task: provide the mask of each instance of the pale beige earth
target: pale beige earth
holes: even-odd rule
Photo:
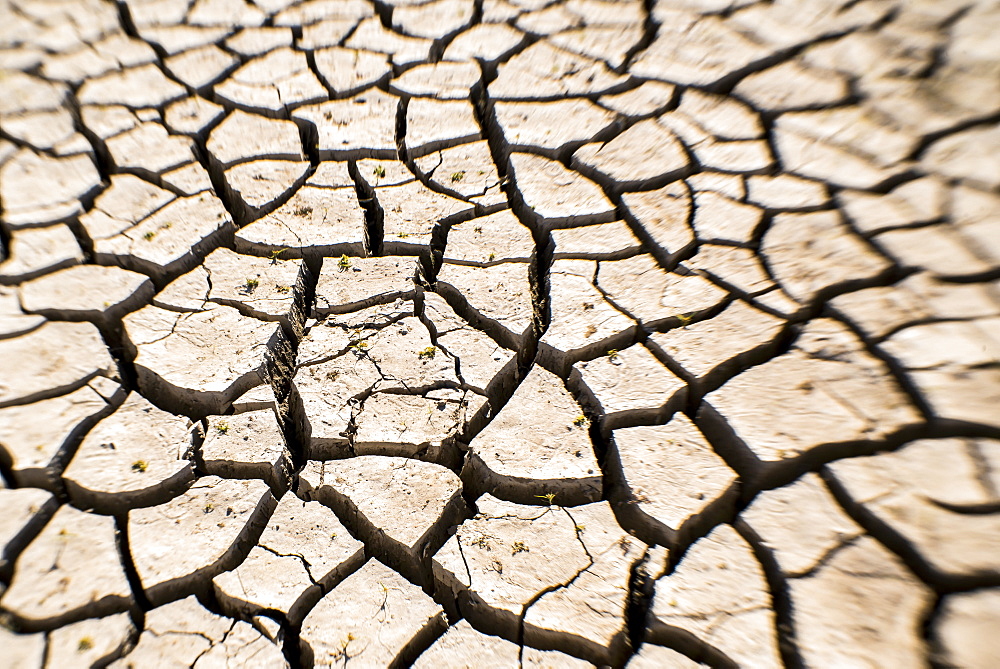
[[[373,667],[883,668],[995,669],[1000,656],[1000,4],[983,0],[0,0],[0,668]]]

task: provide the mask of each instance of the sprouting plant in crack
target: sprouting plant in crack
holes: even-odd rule
[[[374,167],[373,172],[374,176],[380,178],[384,178],[386,174],[386,170],[385,170],[384,166],[379,164]]]
[[[380,615],[384,616],[379,620],[380,623],[384,623],[386,618],[388,603],[388,594],[390,590],[399,590],[398,588],[387,586],[383,582],[378,582],[383,594],[383,600],[379,608],[374,617]]]
[[[216,430],[221,434],[227,434],[230,428],[228,422],[224,421],[220,421],[216,426]]]
[[[488,261],[491,262],[495,260],[496,258],[496,254],[493,252],[491,252],[488,257]]]
[[[339,258],[337,265],[340,272],[344,272],[351,268],[351,262],[349,257],[345,254]]]
[[[577,427],[585,427],[589,425],[589,421],[585,414],[581,414],[576,416],[573,421],[573,425]]]
[[[275,284],[275,289],[278,293],[282,294],[286,294],[290,291],[290,287],[288,286],[283,285],[279,284]]]
[[[79,639],[77,647],[77,652],[84,652],[89,650],[93,648],[93,640],[90,636],[85,636]]]
[[[457,171],[452,173],[450,178],[452,182],[457,182],[463,180],[465,176],[465,171]]]
[[[683,327],[687,326],[694,318],[694,314],[678,314],[676,317],[680,322]]]
[[[429,346],[422,350],[418,354],[418,359],[433,359],[436,354],[436,350],[437,350],[435,346]]]
[[[514,542],[511,547],[512,555],[516,555],[523,552],[530,552],[529,548],[524,542],[519,540]]]
[[[348,650],[349,646],[356,638],[353,633],[348,633],[344,639],[340,642],[336,657],[343,659],[345,665],[351,657]]]
[[[207,503],[202,511],[206,514],[211,513],[214,509],[214,504],[210,503]]]
[[[350,343],[350,348],[359,354],[366,352],[368,348],[368,343],[363,340],[355,340]]]
[[[154,231],[146,231],[142,236],[144,240],[148,242],[152,241],[156,234],[156,232]]]
[[[259,284],[259,279],[257,278],[251,277],[246,279],[244,286],[242,287],[242,291],[247,294],[251,294],[258,288]]]
[[[619,353],[618,349],[611,349],[607,351],[607,356],[609,360],[613,363],[618,361]]]
[[[555,493],[550,492],[542,495],[535,495],[536,498],[545,499],[551,507],[552,504],[556,495]]]
[[[288,247],[282,247],[284,248],[277,249],[270,252],[269,257],[271,264],[276,264],[279,259],[281,254],[289,250]]]
[[[133,462],[131,466],[132,470],[138,473],[145,473],[148,468],[148,462],[144,460],[138,460]]]

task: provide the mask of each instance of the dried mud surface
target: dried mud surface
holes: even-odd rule
[[[1000,654],[1000,118],[1000,10],[994,2],[954,0],[1,0],[0,34],[0,663],[7,667],[754,667],[994,667]]]

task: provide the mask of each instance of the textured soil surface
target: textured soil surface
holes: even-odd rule
[[[980,0],[0,0],[0,665],[6,668],[290,667],[876,667],[995,668],[1000,657],[1000,36],[1000,5]]]

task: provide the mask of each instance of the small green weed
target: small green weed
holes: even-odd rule
[[[144,460],[138,460],[131,464],[131,468],[132,470],[138,473],[145,473],[148,468],[148,462]]]
[[[451,174],[451,182],[457,182],[463,180],[465,176],[465,171],[457,171]]]
[[[436,350],[437,350],[435,346],[429,346],[422,350],[418,354],[418,359],[433,359],[436,354]]]
[[[536,498],[545,499],[551,507],[552,506],[556,494],[550,492],[543,495],[535,495]]]

